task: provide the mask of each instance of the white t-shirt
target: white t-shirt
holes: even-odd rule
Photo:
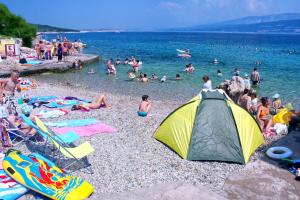
[[[212,84],[211,80],[209,80],[203,84],[203,89],[212,90]]]
[[[8,112],[7,107],[4,103],[3,105],[0,105],[0,118],[4,118],[8,117],[9,113]]]

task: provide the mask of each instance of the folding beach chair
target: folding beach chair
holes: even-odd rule
[[[77,163],[83,168],[85,167],[89,167],[90,168],[91,165],[84,162],[82,159],[87,157],[89,155],[94,152],[94,149],[89,142],[85,142],[78,146],[73,146],[63,141],[57,137],[55,137],[55,133],[54,133],[49,129],[48,129],[42,121],[37,117],[35,117],[36,125],[29,119],[28,118],[26,119],[32,122],[29,125],[35,128],[41,136],[42,136],[48,141],[61,153],[57,155],[57,160],[59,160],[63,157],[60,156],[62,155],[65,157],[70,159],[74,159],[75,160],[66,166],[64,166],[64,170],[69,171],[70,167]],[[93,173],[92,169],[89,169],[89,173]]]
[[[52,137],[53,137],[57,140],[63,143],[72,143],[76,141],[81,137],[75,133],[71,131],[64,134],[58,135],[53,132],[51,132]],[[26,124],[35,129],[41,136],[47,140],[48,137],[47,134],[43,133],[44,132],[39,132],[39,130],[40,128],[33,123],[29,118],[24,115],[21,115],[21,116]]]
[[[5,147],[9,147],[16,146],[22,143],[27,141],[35,135],[30,135],[25,133],[19,128],[15,126],[6,118],[1,118],[0,121],[0,128],[2,139],[3,142]]]

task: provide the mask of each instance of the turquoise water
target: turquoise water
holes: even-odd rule
[[[241,74],[252,72],[256,61],[263,63],[258,67],[263,80],[258,90],[260,96],[272,95],[276,93],[280,94],[285,102],[292,102],[299,106],[300,78],[300,35],[280,35],[246,34],[196,33],[157,33],[147,32],[145,33],[92,33],[68,34],[67,37],[72,40],[76,39],[80,39],[87,44],[86,53],[100,54],[102,60],[98,63],[90,65],[82,71],[71,71],[67,73],[43,76],[44,79],[58,80],[62,80],[75,83],[80,83],[100,92],[109,91],[125,94],[131,94],[139,96],[146,94],[155,99],[174,99],[179,98],[183,100],[187,100],[200,91],[202,86],[201,76],[205,75],[209,75],[215,86],[225,79],[230,79],[234,68],[237,67],[241,69]],[[134,56],[143,62],[141,71],[149,76],[154,72],[160,77],[166,74],[169,79],[174,78],[176,73],[180,73],[183,78],[183,81],[168,81],[164,84],[157,81],[151,81],[147,84],[133,81],[128,81],[126,72],[132,67],[121,65],[117,66],[118,74],[115,76],[107,75],[105,66],[107,59],[116,58],[124,59]],[[192,58],[187,60],[183,59],[177,57],[176,49],[185,49],[189,48],[192,54]],[[195,74],[186,74],[182,72],[186,64],[193,63],[196,69]],[[97,73],[93,75],[88,75],[87,72],[92,67]],[[217,69],[221,70],[223,74],[222,79],[216,76]],[[216,57],[221,63],[217,65],[211,63]],[[56,35],[46,35],[47,39],[56,37]]]

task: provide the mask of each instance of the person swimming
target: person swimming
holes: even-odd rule
[[[176,80],[181,80],[180,74],[176,74],[175,79]]]
[[[217,72],[217,76],[221,77],[222,75],[221,69],[220,71],[218,68]]]
[[[136,76],[133,72],[129,72],[128,74],[128,78],[133,80],[134,78],[135,80]]]
[[[124,62],[124,65],[128,65],[129,63],[129,59],[127,57]]]
[[[152,80],[157,80],[158,78],[156,74],[154,72],[151,77]]]
[[[165,75],[161,78],[160,82],[166,82],[167,78],[167,76]]]
[[[233,76],[239,76],[240,74],[240,70],[237,68],[235,68],[233,74]]]
[[[149,81],[148,80],[147,74],[143,74],[143,77],[140,79],[142,83],[143,81],[144,83]]]
[[[89,70],[88,73],[89,74],[95,74],[95,72],[93,68]]]

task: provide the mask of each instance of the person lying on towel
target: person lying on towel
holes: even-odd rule
[[[81,110],[90,111],[92,109],[98,109],[102,107],[104,107],[110,109],[111,107],[107,102],[107,97],[105,95],[101,95],[96,101],[95,103],[85,103],[78,105],[74,105],[71,110]]]

